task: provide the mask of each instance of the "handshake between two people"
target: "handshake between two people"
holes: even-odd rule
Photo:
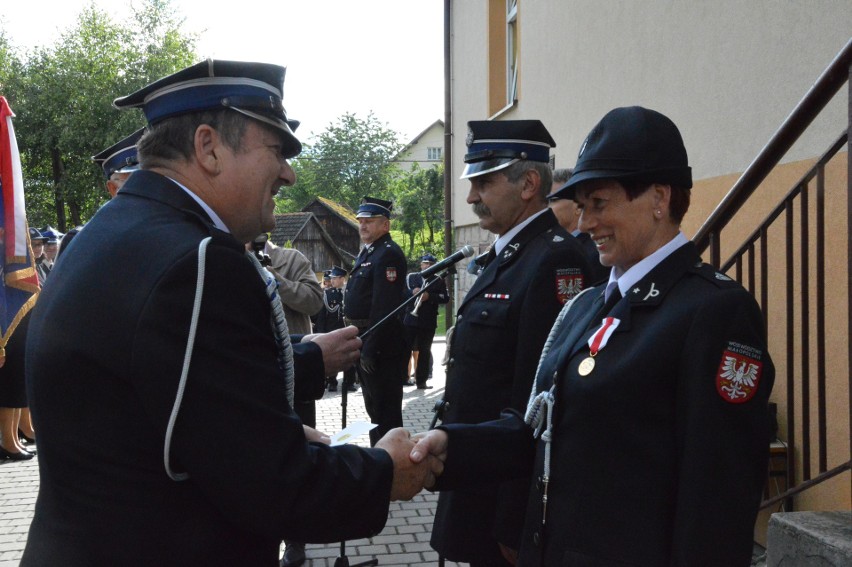
[[[440,430],[432,430],[412,436],[405,428],[396,428],[391,430],[376,443],[375,447],[386,451],[392,458],[394,465],[394,475],[391,492],[391,500],[409,500],[425,488],[432,488],[443,469],[448,441],[446,433]],[[326,375],[332,375],[349,368],[359,361],[362,342],[358,335],[358,327],[348,326],[331,332],[307,335],[302,338],[302,342],[312,341],[321,347]],[[328,444],[330,440],[328,436],[312,428],[305,426],[307,440]]]
[[[447,448],[447,434],[440,430],[432,430],[412,436],[405,428],[396,428],[389,431],[376,443],[375,447],[386,450],[394,462],[394,474],[390,496],[391,500],[409,500],[423,490],[433,488],[437,478],[443,471]]]

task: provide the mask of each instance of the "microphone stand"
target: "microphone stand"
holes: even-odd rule
[[[370,334],[376,329],[425,292],[429,286],[450,269],[454,266],[451,265],[433,275],[428,281],[424,281],[423,285],[419,291],[408,298],[386,316],[365,331],[360,336],[362,340]],[[347,555],[346,557],[345,541],[340,541],[340,555],[336,559],[334,563],[334,567],[365,567],[378,565],[378,559],[372,559],[356,564],[350,564]],[[342,410],[342,428],[345,428],[347,424],[347,400],[348,388],[345,383],[346,381],[344,372],[341,402]],[[357,374],[358,365],[357,364],[352,367]]]

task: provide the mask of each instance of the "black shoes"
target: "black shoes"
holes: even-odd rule
[[[419,385],[418,384],[417,389],[422,390],[429,389],[433,389],[433,386],[427,385]]]
[[[29,437],[25,435],[21,429],[18,429],[19,439],[27,444],[35,444],[35,439]]]
[[[280,561],[280,567],[298,567],[304,564],[306,560],[305,548],[305,544],[287,541],[285,541],[285,550],[283,556]]]
[[[412,380],[408,380],[402,385],[407,386],[415,386],[415,382]]]
[[[24,461],[34,458],[36,453],[24,450],[20,452],[10,452],[1,447],[0,448],[0,460]]]

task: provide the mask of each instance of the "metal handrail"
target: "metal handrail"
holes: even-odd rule
[[[711,247],[710,263],[716,267],[720,266],[720,249],[719,234],[811,123],[839,90],[848,81],[852,59],[852,39],[850,39],[780,127],[696,233],[693,239],[700,253]]]

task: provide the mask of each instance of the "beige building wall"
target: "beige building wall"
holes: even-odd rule
[[[493,237],[480,229],[465,200],[470,183],[458,179],[464,165],[466,121],[484,119],[542,119],[556,141],[555,167],[571,167],[585,135],[606,112],[617,106],[642,105],[665,113],[681,128],[695,180],[692,205],[682,228],[691,237],[850,38],[852,14],[848,1],[777,2],[772,0],[696,2],[591,0],[573,1],[518,0],[519,60],[518,101],[495,116],[490,114],[489,83],[489,42],[501,40],[489,36],[504,0],[472,0],[452,4],[453,193],[452,208],[457,248],[468,243],[483,251]],[[846,241],[847,156],[845,150],[827,171],[826,281],[835,283],[826,294],[830,313],[844,313],[844,321],[829,323],[835,330],[829,338],[831,353],[826,371],[829,378],[829,469],[849,459],[849,422]],[[741,240],[749,235],[847,126],[848,85],[841,91],[782,160],[782,166],[765,181],[749,205],[722,238],[722,257],[726,259]],[[778,405],[782,432],[786,424],[786,298],[773,283],[784,278],[783,227],[770,231],[769,322],[771,349],[778,373],[773,399]],[[794,500],[795,509],[823,510],[848,509],[852,504],[850,473],[845,473]],[[472,277],[460,271],[458,301],[472,284]],[[801,454],[796,454],[797,478],[801,481]],[[793,312],[797,337],[803,324]],[[764,526],[759,526],[757,536],[762,541]]]

